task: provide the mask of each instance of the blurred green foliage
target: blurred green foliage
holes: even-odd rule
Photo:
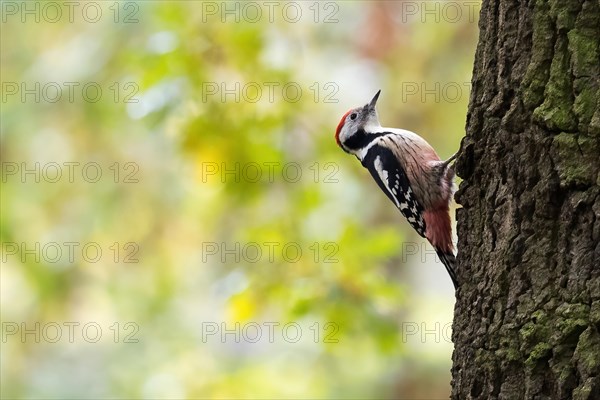
[[[264,14],[259,20],[220,15],[220,7],[242,7],[240,2],[150,1],[135,3],[100,2],[103,17],[91,24],[75,11],[73,23],[65,17],[56,22],[15,14],[4,5],[0,53],[3,83],[1,156],[3,165],[1,221],[2,258],[1,283],[3,336],[1,358],[2,398],[376,398],[448,397],[451,345],[438,325],[451,323],[454,299],[451,284],[427,244],[415,235],[356,160],[338,149],[333,138],[335,127],[346,109],[366,103],[377,89],[383,89],[378,108],[383,125],[410,129],[424,136],[444,158],[457,151],[466,116],[471,68],[477,33],[473,2],[456,3],[463,15],[455,20],[442,2],[296,2],[304,16],[292,23],[275,10],[271,23],[264,3],[257,3]],[[59,182],[7,174],[9,166],[33,169],[64,162],[98,163],[103,175],[97,182],[87,182],[78,166],[72,182],[63,175]],[[65,254],[55,263],[23,251],[50,243],[96,243],[103,251],[100,261],[88,262],[78,249],[72,262]],[[11,83],[35,88],[35,83],[78,83],[73,102],[65,94],[56,102],[8,93]],[[220,332],[207,338],[207,327],[244,327],[271,322],[278,324],[273,342],[251,343]],[[63,336],[55,343],[31,334],[7,334],[15,325],[33,330],[60,324]],[[102,337],[96,344],[82,338],[80,328],[91,321],[102,327]],[[283,340],[281,326],[295,322],[303,329],[300,341]],[[102,98],[92,103],[79,90],[90,81],[102,88]],[[407,326],[426,326],[433,334],[407,337]],[[263,251],[258,261],[240,249],[253,242]],[[290,83],[302,90],[301,96],[287,95],[281,90]],[[80,322],[71,343],[64,322]],[[249,91],[223,95],[221,88],[234,89],[237,82]],[[248,178],[257,164],[263,174],[256,182]],[[277,243],[272,260],[264,243]],[[290,255],[296,247],[303,252],[297,259]],[[124,340],[133,331],[137,344]],[[124,24],[126,15],[138,21]],[[407,243],[419,250],[409,254]]]

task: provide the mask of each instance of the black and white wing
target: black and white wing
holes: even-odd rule
[[[368,151],[362,161],[363,166],[367,168],[381,189],[392,201],[401,212],[418,234],[424,237],[426,228],[423,216],[424,209],[415,197],[414,193],[411,188],[409,180],[404,169],[394,155],[391,150],[375,143]]]

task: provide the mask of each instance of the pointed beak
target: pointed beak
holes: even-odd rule
[[[379,96],[381,92],[381,90],[379,90],[375,95],[368,105],[369,108],[371,109],[375,109],[376,104]]]

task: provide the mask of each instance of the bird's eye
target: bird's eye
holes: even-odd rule
[[[352,113],[350,116],[351,121],[352,120],[355,120],[357,116],[357,115],[356,113]]]

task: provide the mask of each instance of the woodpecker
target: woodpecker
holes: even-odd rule
[[[445,161],[441,160],[435,151],[423,138],[412,132],[400,129],[381,127],[375,107],[381,91],[378,91],[370,102],[363,107],[351,109],[341,119],[336,129],[335,138],[338,145],[346,152],[354,155],[370,173],[380,188],[395,205],[420,236],[424,237],[431,243],[446,269],[456,289],[458,285],[455,270],[455,258],[452,240],[452,232],[449,208],[454,188],[453,184],[454,172],[450,164],[455,159],[456,154]]]

